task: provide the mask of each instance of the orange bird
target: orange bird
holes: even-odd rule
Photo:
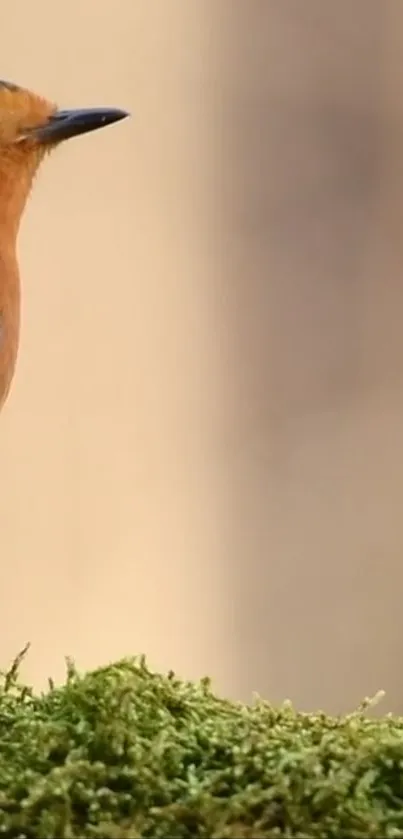
[[[98,108],[59,110],[55,104],[17,85],[0,80],[0,410],[7,398],[14,375],[19,343],[20,321],[20,282],[16,246],[20,222],[34,177],[46,154],[62,142],[77,135],[86,133],[118,121],[128,116],[127,112],[114,108]]]

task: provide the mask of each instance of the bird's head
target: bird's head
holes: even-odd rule
[[[95,108],[64,110],[59,110],[55,104],[33,93],[10,82],[0,81],[0,228],[13,226],[16,232],[34,176],[46,153],[65,140],[106,126],[128,116],[127,112],[114,108]]]

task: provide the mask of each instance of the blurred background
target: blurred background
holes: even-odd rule
[[[286,0],[205,0],[195,4],[184,0],[71,0],[64,4],[40,0],[23,8],[9,4],[3,13],[2,77],[33,88],[64,106],[113,105],[131,110],[131,120],[68,143],[45,164],[30,200],[19,241],[24,300],[21,354],[13,390],[2,416],[0,437],[1,621],[0,657],[4,667],[28,639],[33,643],[23,674],[37,685],[63,677],[66,653],[87,669],[131,653],[145,652],[152,666],[192,678],[210,674],[220,692],[247,700],[255,690],[276,702],[289,697],[302,709],[352,710],[364,696],[386,689],[382,710],[403,710],[402,642],[403,526],[403,6],[400,0]]]

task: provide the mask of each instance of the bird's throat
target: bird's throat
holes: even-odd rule
[[[24,209],[31,190],[34,178],[42,159],[42,154],[21,155],[21,149],[15,149],[7,155],[0,156],[0,230],[4,240],[3,231],[15,247],[15,243]]]

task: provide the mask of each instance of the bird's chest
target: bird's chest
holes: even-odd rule
[[[6,398],[14,375],[19,342],[20,322],[20,295],[18,278],[14,278],[13,281],[5,279],[0,273],[0,409]]]

